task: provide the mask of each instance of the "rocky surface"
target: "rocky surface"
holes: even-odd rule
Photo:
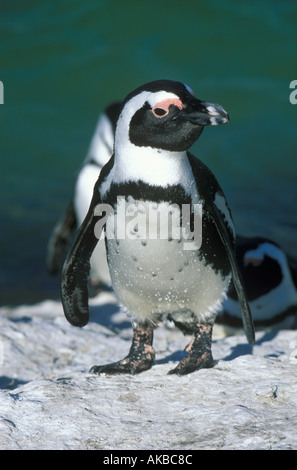
[[[244,336],[238,335],[222,338],[215,337],[213,343],[215,366],[184,377],[171,376],[166,374],[182,356],[188,340],[178,330],[162,326],[155,331],[156,362],[152,369],[137,376],[96,376],[88,373],[90,366],[123,358],[130,348],[131,330],[129,319],[118,308],[112,295],[104,293],[92,301],[90,323],[82,329],[75,328],[65,321],[60,302],[46,301],[40,304],[15,308],[1,307],[0,312],[0,449],[98,449],[139,450],[252,449],[297,449],[297,331],[258,332],[256,345],[251,349]]]

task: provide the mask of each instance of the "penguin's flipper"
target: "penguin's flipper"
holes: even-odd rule
[[[61,297],[65,316],[72,325],[81,327],[87,324],[89,319],[88,298],[88,283],[90,268],[90,258],[100,237],[102,225],[99,224],[100,230],[95,227],[99,219],[93,215],[98,203],[100,203],[99,198],[98,191],[94,190],[94,194],[90,206],[89,210],[80,228],[68,254],[63,267],[61,281]]]
[[[227,253],[230,262],[232,273],[232,279],[238,296],[238,300],[240,304],[244,329],[249,344],[253,345],[255,341],[255,337],[254,326],[251,313],[249,306],[241,273],[238,266],[233,248],[231,244],[230,238],[220,212],[214,204],[208,204],[206,209],[209,215],[212,219],[216,227]]]
[[[57,223],[48,242],[47,249],[47,255],[46,264],[48,272],[53,276],[57,274],[62,266],[66,256],[66,250],[71,238],[73,233],[77,226],[77,221],[73,203],[71,202],[68,206],[65,212],[61,218]]]

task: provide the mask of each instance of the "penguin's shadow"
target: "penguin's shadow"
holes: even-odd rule
[[[239,344],[231,348],[231,353],[227,356],[222,358],[221,360],[226,361],[231,361],[241,356],[254,354],[253,353],[253,346],[247,343],[243,343],[245,344]],[[277,329],[276,331],[268,332],[263,335],[260,339],[255,342],[255,346],[259,346],[265,342],[270,341],[275,338],[278,332]]]
[[[249,355],[253,355],[253,346],[247,343],[244,343],[231,347],[231,352],[227,356],[223,357],[218,360],[214,358],[213,367],[220,361],[227,361],[225,362],[231,361],[241,356]],[[187,354],[184,350],[179,350],[164,358],[156,361],[157,364],[163,364],[171,362],[181,361]],[[260,339],[255,342],[255,346],[259,346],[266,342],[272,341],[277,335],[279,331],[275,330],[277,331],[268,332],[263,335]],[[276,357],[276,355],[274,354],[269,357]]]
[[[96,323],[101,325],[114,332],[118,332],[118,331],[126,329],[131,328],[131,323],[128,318],[126,319],[120,319],[119,321],[115,321],[114,316],[120,313],[119,305],[112,303],[107,303],[103,305],[90,306],[90,323]]]
[[[13,390],[17,388],[21,385],[28,383],[28,381],[21,380],[14,378],[13,378],[6,376],[0,376],[0,389],[6,389]]]
[[[252,346],[247,343],[248,344],[240,344],[233,347],[231,347],[231,351],[229,355],[220,359],[223,361],[227,361],[225,362],[231,361],[241,356],[250,355],[253,353],[253,346]]]
[[[157,364],[166,364],[172,362],[180,362],[187,354],[186,352],[182,350],[178,350],[167,356],[161,359],[156,359],[155,362]]]

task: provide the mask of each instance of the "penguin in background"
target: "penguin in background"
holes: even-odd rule
[[[123,102],[116,128],[113,156],[103,168],[95,185],[93,196],[88,212],[64,263],[61,282],[61,296],[65,315],[70,324],[81,327],[89,321],[88,302],[88,280],[91,256],[97,244],[103,227],[106,237],[107,257],[114,293],[131,318],[133,329],[133,339],[129,354],[123,359],[110,364],[92,366],[91,372],[101,374],[139,373],[150,368],[154,361],[153,330],[163,318],[169,318],[183,333],[192,335],[192,340],[186,349],[188,355],[169,373],[180,375],[188,374],[203,367],[211,367],[213,362],[211,350],[213,324],[225,298],[232,277],[241,308],[243,324],[249,344],[254,344],[254,327],[241,275],[235,256],[235,230],[230,210],[224,194],[212,172],[188,150],[200,136],[205,126],[223,124],[229,121],[228,114],[220,105],[199,100],[187,85],[169,80],[158,80],[141,86],[128,95]],[[189,208],[189,216],[178,237],[172,237],[172,232],[162,239],[157,217],[151,221],[150,212],[157,211],[161,220],[171,214],[179,228],[181,224],[181,210],[185,207]],[[202,236],[200,242],[191,238],[200,213]],[[149,236],[150,229],[159,235],[153,238]],[[119,214],[131,214],[128,218],[119,217]],[[192,244],[190,249],[186,246],[190,240]]]
[[[53,276],[57,274],[61,269],[65,260],[68,249],[74,234],[82,223],[88,211],[93,193],[93,189],[102,168],[108,161],[112,155],[113,151],[115,126],[118,118],[121,105],[121,102],[113,102],[106,107],[99,117],[96,126],[86,157],[78,174],[74,187],[72,199],[62,216],[55,226],[48,243],[47,250],[47,258],[46,263],[48,272]],[[95,292],[102,287],[110,286],[110,277],[107,264],[104,240],[100,240],[92,255],[91,262],[91,282]]]
[[[279,244],[266,237],[249,237],[237,236],[236,243],[236,256],[238,265],[242,275],[255,327],[257,330],[297,329],[297,261],[286,254]],[[222,309],[217,318],[216,335],[221,331],[224,335],[237,333],[241,327],[240,312],[236,291],[231,280],[226,299],[223,303]]]

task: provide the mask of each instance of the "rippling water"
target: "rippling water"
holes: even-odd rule
[[[0,78],[4,86],[4,104],[0,105],[1,192],[0,304],[14,304],[59,297],[59,279],[51,279],[45,269],[45,250],[48,237],[54,224],[69,200],[75,175],[84,157],[100,110],[111,101],[122,98],[137,86],[153,79],[168,78],[187,82],[201,99],[219,102],[228,110],[231,120],[229,125],[207,129],[192,150],[213,170],[228,196],[238,231],[242,233],[271,235],[291,253],[297,255],[296,237],[297,167],[297,106],[289,102],[289,83],[297,77],[297,6],[291,1],[272,1],[265,0],[245,2],[211,0],[207,2],[191,1],[186,2],[170,1],[144,3],[133,1],[92,0],[87,2],[63,0],[46,2],[16,0],[12,2],[0,2]]]

